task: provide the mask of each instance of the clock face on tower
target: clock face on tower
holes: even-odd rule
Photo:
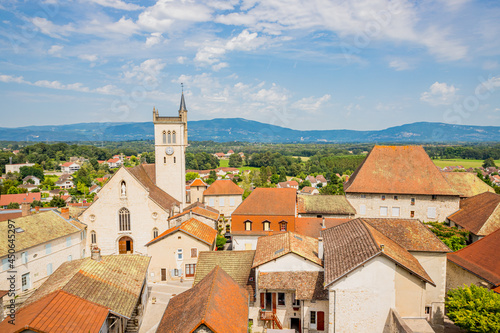
[[[166,154],[168,155],[172,155],[174,153],[174,149],[171,147],[167,147],[165,150]]]

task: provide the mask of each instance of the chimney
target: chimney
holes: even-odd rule
[[[192,217],[192,210],[189,210],[189,219],[193,218]]]
[[[25,202],[23,202],[22,204],[21,202],[22,217],[30,215],[30,212],[31,208],[29,203]]]
[[[9,159],[9,164],[12,164],[12,156],[10,156]]]
[[[38,214],[40,209],[40,206],[36,206],[35,209],[36,214]]]
[[[324,254],[324,250],[323,237],[319,236],[321,237],[318,237],[318,257],[322,260],[323,260]]]
[[[68,220],[70,217],[69,213],[69,209],[68,207],[64,207],[62,208],[61,209],[61,215],[64,219]]]
[[[325,217],[323,215],[322,220],[322,229],[326,229]]]
[[[91,259],[99,262],[100,260],[101,262],[101,252],[97,245],[95,245],[91,250]]]
[[[383,244],[380,245],[380,249],[383,253],[384,251],[384,249],[385,245]]]

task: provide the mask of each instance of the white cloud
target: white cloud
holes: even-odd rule
[[[221,70],[219,69],[225,68],[229,66],[229,64],[225,62],[221,62],[219,63],[218,63],[212,66],[212,70],[217,71]]]
[[[393,68],[397,71],[401,71],[410,69],[411,68],[409,64],[408,63],[404,61],[399,59],[397,59],[390,61],[389,66],[389,67]]]
[[[89,0],[104,7],[109,7],[117,9],[125,10],[130,11],[135,11],[143,8],[143,7],[133,4],[127,3],[123,1],[117,0]]]
[[[39,17],[35,17],[30,19],[31,23],[41,31],[42,33],[54,38],[63,38],[63,36],[68,36],[71,32],[75,31],[75,30],[72,24],[62,25],[57,25],[49,21],[45,18]]]
[[[78,58],[91,62],[96,62],[98,60],[98,56],[95,54],[81,54],[83,55],[79,55]]]
[[[151,36],[146,39],[146,45],[147,47],[151,47],[163,41],[163,37],[161,33],[157,32],[153,33],[151,33]]]
[[[124,71],[123,76],[127,82],[133,83],[137,83],[157,85],[160,81],[161,72],[166,65],[161,59],[150,59],[143,62],[137,66],[133,66],[127,70]]]
[[[0,82],[9,83],[13,82],[14,83],[27,83],[23,78],[22,76],[17,77],[9,75],[0,75]]]
[[[48,54],[56,56],[60,56],[60,54],[62,50],[64,47],[60,45],[53,45],[47,52]]]
[[[182,56],[178,56],[180,57],[177,57],[177,61],[179,64],[183,64],[187,61],[187,57]]]
[[[326,94],[319,98],[313,97],[309,97],[303,98],[300,100],[292,104],[291,107],[313,114],[318,112],[323,105],[331,99],[331,95],[330,94]]]
[[[97,93],[107,95],[122,95],[126,93],[121,89],[120,89],[113,85],[107,85],[102,87],[94,89],[94,91]]]
[[[435,106],[438,105],[451,105],[456,101],[457,97],[456,93],[459,90],[452,85],[450,85],[443,83],[436,82],[430,86],[430,90],[421,94],[420,100],[428,103]]]

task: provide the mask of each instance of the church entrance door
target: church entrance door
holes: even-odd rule
[[[126,236],[123,237],[119,239],[119,254],[132,254],[133,252],[133,241],[130,237]]]

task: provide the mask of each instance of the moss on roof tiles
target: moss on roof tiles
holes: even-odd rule
[[[316,196],[306,195],[297,195],[298,205],[298,213],[309,214],[320,214],[343,215],[355,215],[356,212],[352,205],[348,202],[345,196],[341,195],[320,195]]]

